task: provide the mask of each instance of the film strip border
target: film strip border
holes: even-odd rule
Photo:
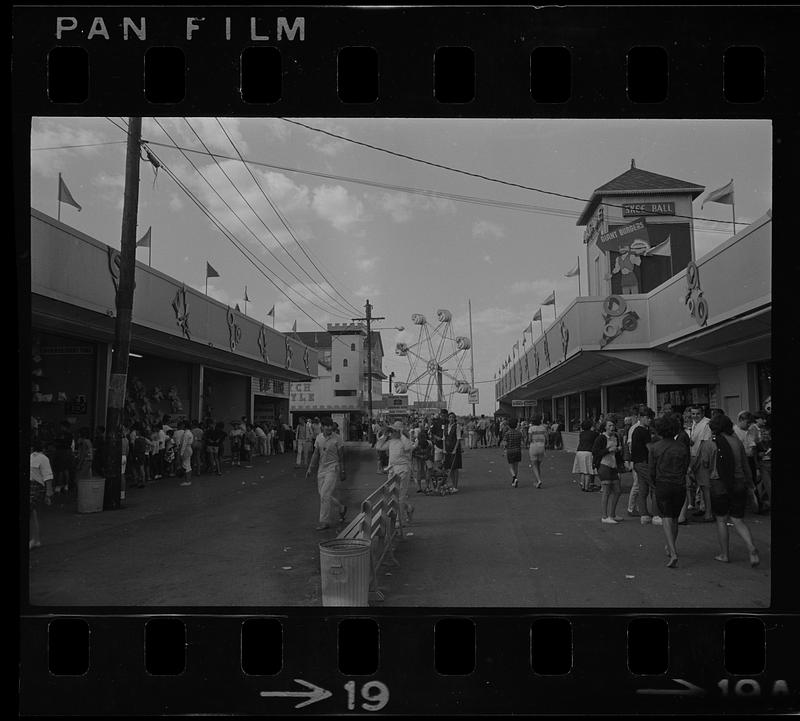
[[[795,663],[800,621],[795,615],[774,615],[765,620],[749,614],[695,615],[623,614],[483,616],[409,615],[366,617],[356,613],[345,616],[151,616],[24,618],[21,675],[21,710],[24,715],[123,713],[137,714],[256,713],[389,713],[393,714],[610,713],[786,712],[797,708],[800,667]]]
[[[792,112],[791,46],[782,30],[800,17],[799,8],[697,7],[668,8],[606,7],[564,8],[402,7],[386,9],[297,6],[229,10],[223,7],[65,7],[59,8],[16,8],[14,37],[15,73],[15,105],[35,114],[86,114],[269,115],[364,114],[481,117],[620,117],[761,117]]]

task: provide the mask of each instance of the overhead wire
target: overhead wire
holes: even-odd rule
[[[31,147],[31,152],[35,151],[50,150],[73,149],[122,144],[126,144],[126,140],[121,141],[111,141],[79,144],[43,147]]]
[[[239,221],[243,226],[270,255],[276,260],[294,277],[298,280],[304,288],[307,288],[293,272],[287,268],[283,263],[266,245],[225,199],[191,159],[183,151],[182,154],[200,177],[209,187],[228,209]],[[306,302],[323,312],[342,317],[339,313],[333,312],[328,308],[324,308],[309,298],[303,298]],[[155,117],[154,119],[156,123],[170,140],[173,140],[171,135]],[[301,294],[295,289],[298,295]],[[275,273],[275,277],[280,277]],[[290,287],[287,282],[287,287]]]
[[[215,163],[237,193],[256,217],[284,251],[297,262],[286,249],[280,240],[244,195],[230,176],[217,159],[212,157]],[[312,288],[308,286],[288,267],[272,251],[250,228],[246,226],[258,241],[287,272],[305,288],[324,304],[329,302]],[[342,306],[340,301],[334,299],[333,314],[343,318],[348,317],[340,313],[343,311],[348,314],[350,310]],[[207,151],[208,147],[187,118],[183,119]],[[243,223],[244,222],[237,213],[236,217]]]
[[[396,157],[455,173],[507,186],[585,203],[592,202],[589,199],[527,185],[461,169],[427,160],[372,144],[357,140],[323,129],[308,125],[299,121],[283,117],[278,117],[285,122],[353,144]],[[672,217],[707,220],[717,222],[732,224],[734,221],[719,221],[712,219],[676,214]],[[623,206],[619,204],[604,202],[605,206],[622,208]]]
[[[325,333],[329,331],[318,320],[313,317],[292,298],[265,272],[265,268],[259,259],[255,257],[254,253],[250,250],[216,216],[172,170],[151,148],[151,152],[164,171],[200,210],[234,246],[255,269],[262,275],[291,303]],[[346,345],[338,336],[331,336],[344,345]]]
[[[302,251],[323,279],[345,303],[345,307],[349,308],[348,312],[353,311],[359,313],[360,309],[348,301],[325,275],[312,259],[280,210],[264,189],[261,182],[253,172],[239,150],[235,142],[219,119],[214,118],[239,158],[243,165],[250,175],[261,193],[295,243]],[[287,253],[297,265],[308,277],[311,281],[318,284],[302,264],[297,261],[291,253],[284,248]],[[336,303],[341,306],[341,302],[337,300],[320,285],[324,292]]]

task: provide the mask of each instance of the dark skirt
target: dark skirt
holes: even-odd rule
[[[522,456],[520,449],[516,449],[512,450],[507,450],[507,460],[509,464],[521,462]]]
[[[448,470],[458,470],[462,468],[462,454],[459,446],[455,453],[445,453],[444,464],[444,468]]]
[[[679,517],[686,495],[685,485],[681,483],[675,483],[660,481],[655,481],[655,491],[657,506],[662,517],[671,518],[675,519]]]

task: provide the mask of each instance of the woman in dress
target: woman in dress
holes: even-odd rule
[[[601,484],[601,506],[602,512],[601,523],[616,524],[622,521],[621,517],[616,516],[616,507],[621,494],[621,487],[618,468],[622,465],[622,446],[613,421],[606,420],[604,432],[598,435],[592,447],[593,464]]]
[[[593,422],[589,419],[582,421],[577,450],[573,465],[572,474],[580,474],[580,487],[582,492],[590,492],[593,488],[593,481],[594,475],[593,468],[592,451],[593,445],[598,435],[593,429]]]
[[[462,460],[461,441],[457,419],[454,413],[448,414],[448,423],[443,441],[444,445],[444,467],[452,481],[454,492],[458,491],[459,472],[462,467]]]
[[[745,508],[747,504],[747,488],[751,473],[743,445],[734,432],[733,421],[723,414],[710,420],[712,439],[701,446],[700,450],[701,458],[700,462],[708,469],[710,480],[710,501],[716,520],[720,554],[715,556],[715,560],[725,563],[729,562],[729,541],[728,518],[748,549],[751,567],[759,565],[760,559],[749,529],[744,520]]]
[[[530,462],[536,488],[542,488],[541,465],[544,458],[548,431],[547,426],[543,424],[541,416],[535,415],[531,420],[531,424],[528,429],[528,449]]]

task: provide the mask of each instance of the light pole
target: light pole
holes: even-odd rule
[[[385,317],[375,317],[371,316],[372,306],[367,298],[365,304],[365,318],[353,318],[352,320],[356,322],[366,322],[367,329],[366,346],[367,344],[368,386],[368,414],[369,422],[372,423],[373,412],[372,389],[372,359],[371,336],[371,320],[385,320]]]

